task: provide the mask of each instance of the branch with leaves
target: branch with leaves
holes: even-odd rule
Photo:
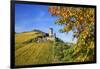
[[[58,16],[59,18],[55,23],[59,25],[63,25],[63,29],[60,29],[60,32],[63,32],[61,33],[66,32],[72,31],[74,32],[73,37],[73,38],[77,38],[78,40],[75,46],[77,46],[77,47],[76,51],[78,49],[80,50],[78,52],[74,51],[74,55],[81,53],[82,53],[82,51],[80,51],[86,49],[85,52],[83,52],[85,55],[83,55],[83,58],[85,58],[84,62],[85,61],[89,61],[90,59],[93,60],[94,50],[94,29],[95,31],[94,27],[95,23],[95,17],[94,19],[95,15],[94,12],[95,12],[93,8],[89,8],[77,7],[73,7],[57,6],[50,6],[48,10],[52,15],[53,16]],[[80,58],[79,61],[81,61]],[[77,57],[79,56],[78,54]],[[82,49],[80,49],[78,48],[80,48]]]

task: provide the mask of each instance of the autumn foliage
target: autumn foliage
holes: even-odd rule
[[[60,19],[56,20],[56,24],[64,26],[62,27],[64,28],[60,29],[60,32],[67,32],[67,33],[71,31],[73,31],[74,35],[73,33],[73,38],[76,38],[77,39],[77,43],[73,45],[73,47],[67,50],[63,51],[64,52],[64,56],[63,60],[66,61],[73,61],[71,62],[75,61],[79,62],[86,61],[94,61],[94,56],[95,40],[94,35],[95,37],[94,33],[95,35],[95,27],[94,29],[95,23],[95,15],[94,11],[95,12],[94,8],[77,7],[72,7],[58,6],[50,6],[48,10],[53,16],[58,16],[59,18]]]

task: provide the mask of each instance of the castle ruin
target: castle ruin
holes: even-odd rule
[[[47,40],[54,41],[56,36],[56,33],[53,33],[53,28],[49,28],[48,32],[48,36],[43,37],[41,36],[36,39],[38,41],[36,42],[46,41]]]
[[[47,40],[53,40],[51,41],[55,40],[56,34],[57,33],[53,33],[53,28],[49,28],[49,33],[48,31],[49,37],[48,35]]]

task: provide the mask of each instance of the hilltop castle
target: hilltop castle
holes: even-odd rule
[[[36,40],[37,42],[46,41],[47,40],[54,41],[56,37],[56,33],[53,33],[53,28],[49,28],[49,29],[48,33],[44,36],[39,36]]]
[[[53,40],[51,41],[55,40],[56,34],[57,33],[53,33],[53,28],[49,28],[49,33],[48,31],[49,37],[48,35],[47,40]]]

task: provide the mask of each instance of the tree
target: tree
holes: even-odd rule
[[[95,21],[95,13],[94,15],[95,10],[93,8],[73,7],[57,6],[50,6],[48,10],[53,16],[58,16],[59,18],[55,23],[59,25],[63,25],[63,29],[60,29],[60,32],[63,32],[61,33],[66,32],[72,31],[74,32],[73,37],[73,38],[77,38],[78,40],[76,44],[74,45],[72,49],[74,50],[73,55],[72,53],[72,57],[75,57],[75,61],[93,61],[94,59],[93,60],[94,56],[93,58],[94,54],[94,38],[95,34],[94,36],[95,30],[94,32],[95,28],[94,29]]]

